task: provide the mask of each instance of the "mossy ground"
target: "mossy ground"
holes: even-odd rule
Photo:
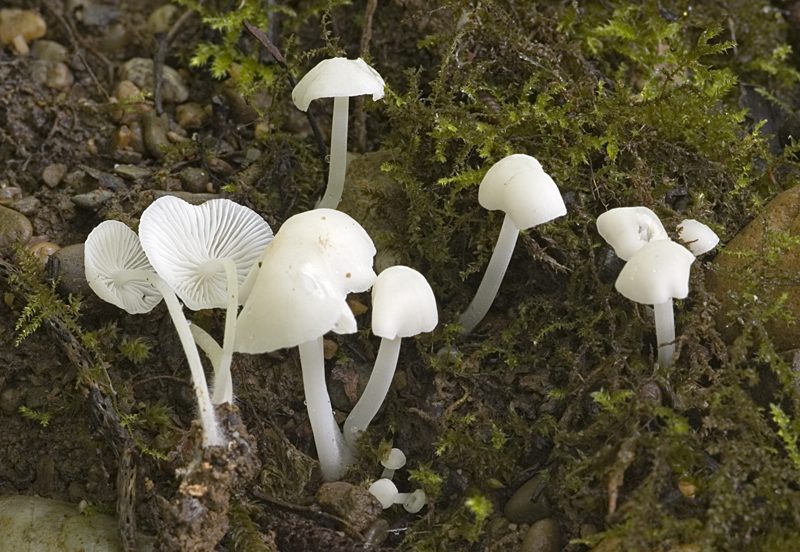
[[[679,221],[692,217],[712,226],[725,243],[780,191],[800,183],[793,147],[774,138],[783,118],[800,106],[800,74],[783,2],[739,0],[716,4],[673,1],[540,2],[398,1],[378,3],[367,56],[388,82],[386,99],[367,103],[365,140],[359,145],[355,123],[350,145],[361,154],[343,207],[363,222],[383,251],[426,274],[439,300],[441,325],[435,333],[405,343],[396,387],[369,434],[368,450],[390,439],[407,453],[409,470],[400,474],[401,485],[424,487],[432,499],[425,516],[388,512],[394,532],[387,545],[422,552],[502,548],[503,527],[492,525],[512,491],[532,475],[542,473],[568,550],[583,550],[614,537],[624,550],[660,550],[695,544],[699,550],[783,550],[800,536],[800,454],[800,389],[791,352],[776,351],[764,330],[765,321],[785,315],[778,306],[758,302],[761,274],[742,272],[743,292],[736,298],[743,330],[733,343],[723,343],[712,322],[717,302],[704,286],[713,252],[694,264],[689,298],[676,304],[679,358],[671,369],[657,366],[653,328],[644,308],[621,297],[612,286],[621,265],[596,231],[596,216],[614,206],[644,205],[656,211],[673,237]],[[258,2],[247,2],[238,16],[220,4],[201,7],[207,16],[223,13],[218,26],[231,28],[226,36],[194,20],[183,30],[168,62],[187,67],[200,40],[203,57],[221,77],[235,59],[240,82],[250,95],[261,86],[274,97],[266,111],[272,130],[254,142],[263,157],[223,181],[235,199],[259,209],[273,224],[312,206],[322,187],[323,168],[305,123],[292,109],[286,75],[238,27],[241,13],[270,29],[295,75],[302,75],[324,54],[360,55],[366,2],[294,2],[261,14]],[[186,456],[184,435],[193,413],[179,349],[160,310],[146,317],[125,317],[88,299],[74,332],[93,332],[84,345],[104,360],[119,412],[142,450],[147,476],[168,495],[174,469]],[[287,351],[262,357],[240,357],[233,376],[245,422],[260,443],[263,471],[255,482],[282,500],[301,501],[317,482],[309,473],[311,446],[295,355]],[[454,323],[476,289],[500,228],[501,217],[478,206],[477,186],[488,167],[511,152],[534,155],[561,187],[568,215],[523,234],[493,310],[475,333],[464,337]],[[338,337],[337,368],[347,373],[371,362],[378,344],[368,333],[368,315],[360,316],[361,333]],[[252,550],[264,511],[245,493],[235,511],[232,550]],[[76,391],[60,385],[66,398],[49,406],[53,423],[82,416]],[[173,152],[159,169],[166,179],[182,163],[198,162],[190,148]],[[136,220],[142,207],[126,198],[103,216]],[[244,148],[253,141],[252,127],[229,126],[227,140]],[[190,70],[199,94],[211,95],[207,65]],[[370,458],[349,476],[354,483],[379,475]],[[218,313],[202,313],[200,323],[220,333]],[[56,477],[62,487],[89,477],[68,471]],[[17,491],[30,491],[24,476],[5,476]],[[75,222],[63,235],[85,234],[88,224]],[[44,436],[34,408],[25,422]],[[70,374],[71,380],[104,377],[101,372]],[[314,107],[325,129],[329,105]],[[777,240],[769,244],[775,254],[793,242]],[[20,356],[39,338],[35,335],[18,346]],[[42,294],[42,288],[23,284],[22,291]],[[97,469],[114,470],[108,457]],[[142,343],[152,351],[144,361]]]

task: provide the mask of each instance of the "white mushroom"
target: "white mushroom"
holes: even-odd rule
[[[637,207],[624,207],[612,209],[600,215],[597,220],[597,227],[600,234],[614,249],[617,256],[621,259],[627,261],[640,249],[646,244],[653,241],[668,239],[669,237],[657,215],[647,207],[635,206]]]
[[[666,367],[671,365],[675,350],[675,333],[672,303],[673,298],[682,299],[688,295],[688,284],[691,265],[695,257],[688,249],[670,240],[655,240],[646,244],[628,260],[616,280],[615,287],[625,297],[639,303],[653,305],[655,320],[659,362]]]
[[[239,289],[252,266],[272,239],[272,232],[268,224],[254,211],[226,199],[211,200],[197,207],[173,196],[164,196],[155,201],[142,214],[140,228],[142,247],[157,273],[171,286],[189,309],[226,308],[226,322],[221,356],[215,368],[216,373],[213,404],[232,403],[232,385],[230,367],[233,352]]]
[[[307,408],[323,475],[328,482],[340,478],[346,466],[355,459],[334,419],[325,381],[322,335],[332,330],[342,334],[356,331],[355,319],[345,300],[348,292],[367,290],[376,279],[371,267],[375,250],[367,233],[349,215],[328,209],[318,209],[297,215],[287,220],[259,260],[247,301],[239,315],[235,349],[240,352],[259,353],[295,346],[299,346]]]
[[[384,510],[395,504],[395,500],[399,494],[396,486],[390,479],[382,478],[377,480],[368,488],[368,492],[377,498]]]
[[[357,403],[345,421],[344,430],[345,440],[353,447],[360,432],[365,431],[379,409],[387,394],[393,378],[399,354],[402,337],[410,337],[433,330],[439,321],[435,297],[431,288],[426,279],[417,271],[405,266],[395,266],[386,269],[377,276],[372,292],[372,329],[374,334],[382,338],[380,348],[368,383]]]
[[[491,210],[502,210],[506,213],[496,246],[476,295],[459,319],[459,323],[469,332],[484,318],[496,296],[510,261],[519,232],[566,214],[566,208],[557,186],[549,175],[545,173],[537,159],[523,154],[515,154],[502,159],[489,169],[481,182],[479,190],[479,202],[485,208]]]
[[[318,207],[336,209],[341,199],[345,179],[349,101],[351,96],[371,95],[376,102],[383,97],[385,84],[381,76],[361,59],[333,58],[321,61],[301,79],[292,91],[292,97],[295,104],[301,111],[306,111],[311,101],[320,98],[334,98],[333,116],[331,133],[330,163],[327,189]]]
[[[154,270],[147,259],[136,234],[120,221],[104,221],[87,236],[84,262],[87,281],[98,296],[132,314],[147,313],[164,298],[188,360],[200,412],[204,435],[203,442],[204,446],[221,444],[221,439],[200,358],[188,324],[174,291]]]
[[[396,470],[402,468],[406,462],[406,456],[399,448],[392,448],[389,452],[380,462],[384,467],[381,477],[390,479],[393,477]]]
[[[713,230],[706,225],[694,219],[684,219],[678,226],[678,232],[679,236],[687,245],[692,253],[697,257],[713,249],[719,242],[719,238]]]

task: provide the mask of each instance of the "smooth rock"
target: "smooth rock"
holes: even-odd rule
[[[45,85],[51,88],[59,90],[65,89],[71,86],[74,82],[74,77],[70,70],[65,63],[59,62],[58,63],[48,62],[52,65],[48,68]]]
[[[33,234],[32,226],[29,220],[22,214],[6,207],[0,206],[0,256],[7,257],[13,253],[13,246],[16,244],[24,245],[29,242]]]
[[[71,201],[77,206],[89,209],[96,210],[98,209],[113,196],[113,192],[106,189],[98,189],[84,194],[80,194],[70,197]]]
[[[201,104],[194,102],[187,102],[176,107],[176,119],[181,128],[199,128],[207,122],[211,114]]]
[[[341,481],[323,484],[317,492],[316,501],[324,511],[337,516],[349,522],[356,530],[360,531],[371,525],[382,512],[381,503],[367,489]]]
[[[68,172],[68,168],[66,165],[59,163],[54,163],[47,166],[42,172],[41,177],[45,184],[51,188],[57,187]]]
[[[68,61],[68,52],[67,48],[58,42],[47,40],[37,40],[33,47],[33,51],[39,60],[47,61],[57,63],[62,63]]]
[[[518,552],[557,552],[562,549],[560,545],[561,535],[558,523],[553,518],[546,518],[538,521],[532,525],[526,534],[521,546]]]
[[[62,248],[53,253],[51,258],[58,262],[59,270],[59,289],[66,294],[89,296],[93,293],[89,287],[85,277],[84,258],[84,244],[74,244]]]
[[[540,520],[550,517],[550,504],[545,492],[546,482],[539,474],[521,486],[511,497],[504,508],[504,514],[511,522],[519,524],[525,523],[531,525]]]
[[[167,3],[154,10],[147,19],[147,27],[150,32],[154,34],[161,33],[165,33],[169,31],[172,25],[171,21],[178,11],[178,7],[173,4]]]
[[[127,164],[119,164],[114,167],[114,172],[119,175],[133,180],[146,179],[152,177],[153,172],[150,168]]]
[[[800,185],[780,193],[765,206],[763,214],[755,219],[736,235],[722,250],[713,261],[707,280],[708,290],[715,294],[721,305],[715,316],[716,325],[724,340],[731,342],[739,335],[740,327],[727,314],[737,306],[730,295],[740,291],[745,269],[759,275],[765,269],[763,284],[759,285],[759,299],[767,305],[775,303],[784,294],[788,294],[783,306],[795,319],[800,319],[800,286],[791,284],[800,269],[800,244],[794,244],[780,251],[774,264],[765,266],[763,262],[767,245],[765,241],[765,224],[770,233],[785,232],[794,237],[800,237]],[[774,318],[765,325],[774,345],[782,350],[796,348],[800,342],[800,324]]]
[[[140,88],[149,92],[154,92],[154,63],[152,59],[142,58],[132,58],[121,67],[119,77],[124,80],[130,80]],[[162,68],[163,81],[161,91],[163,101],[169,103],[184,103],[188,98],[189,92],[182,78],[176,70],[164,64]]]
[[[186,191],[194,193],[201,193],[208,192],[208,185],[210,181],[210,175],[206,170],[196,167],[186,167],[178,174],[183,188]]]
[[[5,550],[17,550],[27,552],[122,552],[118,539],[117,522],[114,517],[101,514],[82,515],[76,506],[69,503],[36,497],[16,495],[0,497],[0,539]],[[153,537],[139,535],[138,552],[151,552],[153,548]]]
[[[169,120],[166,114],[158,116],[154,110],[150,110],[145,113],[142,119],[143,127],[143,135],[144,145],[147,151],[155,158],[160,159],[164,157],[166,149],[172,145],[167,136],[169,129]]]
[[[390,525],[388,521],[383,518],[379,518],[367,527],[363,532],[366,544],[373,546],[379,546],[388,538]]]

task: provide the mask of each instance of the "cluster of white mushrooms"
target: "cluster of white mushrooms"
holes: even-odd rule
[[[195,389],[206,446],[225,444],[214,415],[214,405],[234,401],[230,368],[233,352],[256,354],[297,346],[300,354],[307,407],[324,479],[331,481],[340,478],[357,457],[356,438],[367,429],[387,395],[397,364],[402,338],[432,331],[439,321],[433,289],[419,272],[404,266],[389,267],[376,276],[373,270],[374,245],[365,230],[349,216],[337,210],[345,178],[348,96],[370,94],[376,101],[383,96],[384,81],[365,61],[336,58],[321,62],[299,82],[291,94],[298,108],[305,111],[314,98],[334,97],[329,182],[319,208],[290,217],[275,235],[258,213],[223,198],[195,206],[171,196],[161,197],[143,212],[138,235],[120,222],[104,221],[88,237],[85,248],[85,269],[88,282],[97,295],[132,314],[149,312],[164,298],[187,357]],[[693,252],[669,240],[657,216],[648,209],[637,207],[612,210],[598,218],[598,229],[621,258],[628,261],[617,281],[617,290],[633,300],[654,305],[661,363],[667,365],[674,354],[674,330],[671,298],[687,296],[689,267],[694,258],[716,245],[703,224],[685,220],[680,235]],[[479,188],[479,203],[488,210],[503,209],[505,217],[498,241],[476,296],[458,320],[466,332],[472,331],[489,310],[507,269],[519,232],[567,214],[557,186],[535,158],[517,153],[498,162],[488,170]],[[358,326],[346,299],[348,294],[372,289],[372,332],[383,339],[367,387],[340,430],[334,418],[324,372],[323,336],[331,331],[341,334],[354,333]],[[369,488],[385,508],[400,502],[409,512],[419,511],[427,501],[424,492],[399,493],[391,478],[405,463],[405,456],[397,449],[391,450],[383,476]],[[221,347],[208,333],[188,322],[178,298],[190,310],[226,308],[224,337]],[[209,391],[197,347],[205,351],[214,369],[213,395]]]

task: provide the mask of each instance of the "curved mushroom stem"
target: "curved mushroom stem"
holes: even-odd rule
[[[216,263],[221,263],[226,273],[228,301],[222,350],[219,365],[215,367],[215,379],[212,400],[213,404],[233,403],[232,378],[230,369],[232,361],[238,311],[238,280],[234,262],[227,258],[217,260]]]
[[[379,350],[374,366],[366,387],[354,408],[348,416],[344,424],[344,438],[349,446],[354,447],[360,431],[365,431],[382,404],[387,394],[394,376],[400,349],[401,337],[393,339],[382,338]]]
[[[216,374],[219,369],[222,353],[222,349],[215,339],[202,328],[196,324],[190,323],[190,328],[195,342],[206,355],[211,362]]]
[[[458,321],[465,329],[467,333],[473,330],[484,317],[488,311],[496,296],[508,266],[520,231],[509,216],[505,216],[496,246],[488,265],[482,281],[473,300],[461,316]]]
[[[316,208],[325,208],[336,209],[341,199],[345,180],[347,148],[349,97],[335,97],[332,116],[330,159],[327,187],[324,196]]]
[[[671,366],[676,348],[674,343],[675,337],[675,333],[673,309],[673,302],[671,298],[663,303],[653,305],[659,361],[662,366],[667,367]]]
[[[211,402],[206,380],[199,354],[191,330],[173,289],[166,284],[157,274],[139,270],[125,271],[124,276],[128,279],[146,280],[162,294],[186,355],[193,381],[203,429],[203,446],[218,445],[223,443],[216,420],[214,408]]]
[[[344,474],[346,466],[354,462],[355,458],[345,442],[344,438],[335,421],[325,379],[324,364],[323,339],[321,335],[319,338],[298,345],[300,355],[306,404],[319,460],[324,479],[328,482],[338,480]]]

